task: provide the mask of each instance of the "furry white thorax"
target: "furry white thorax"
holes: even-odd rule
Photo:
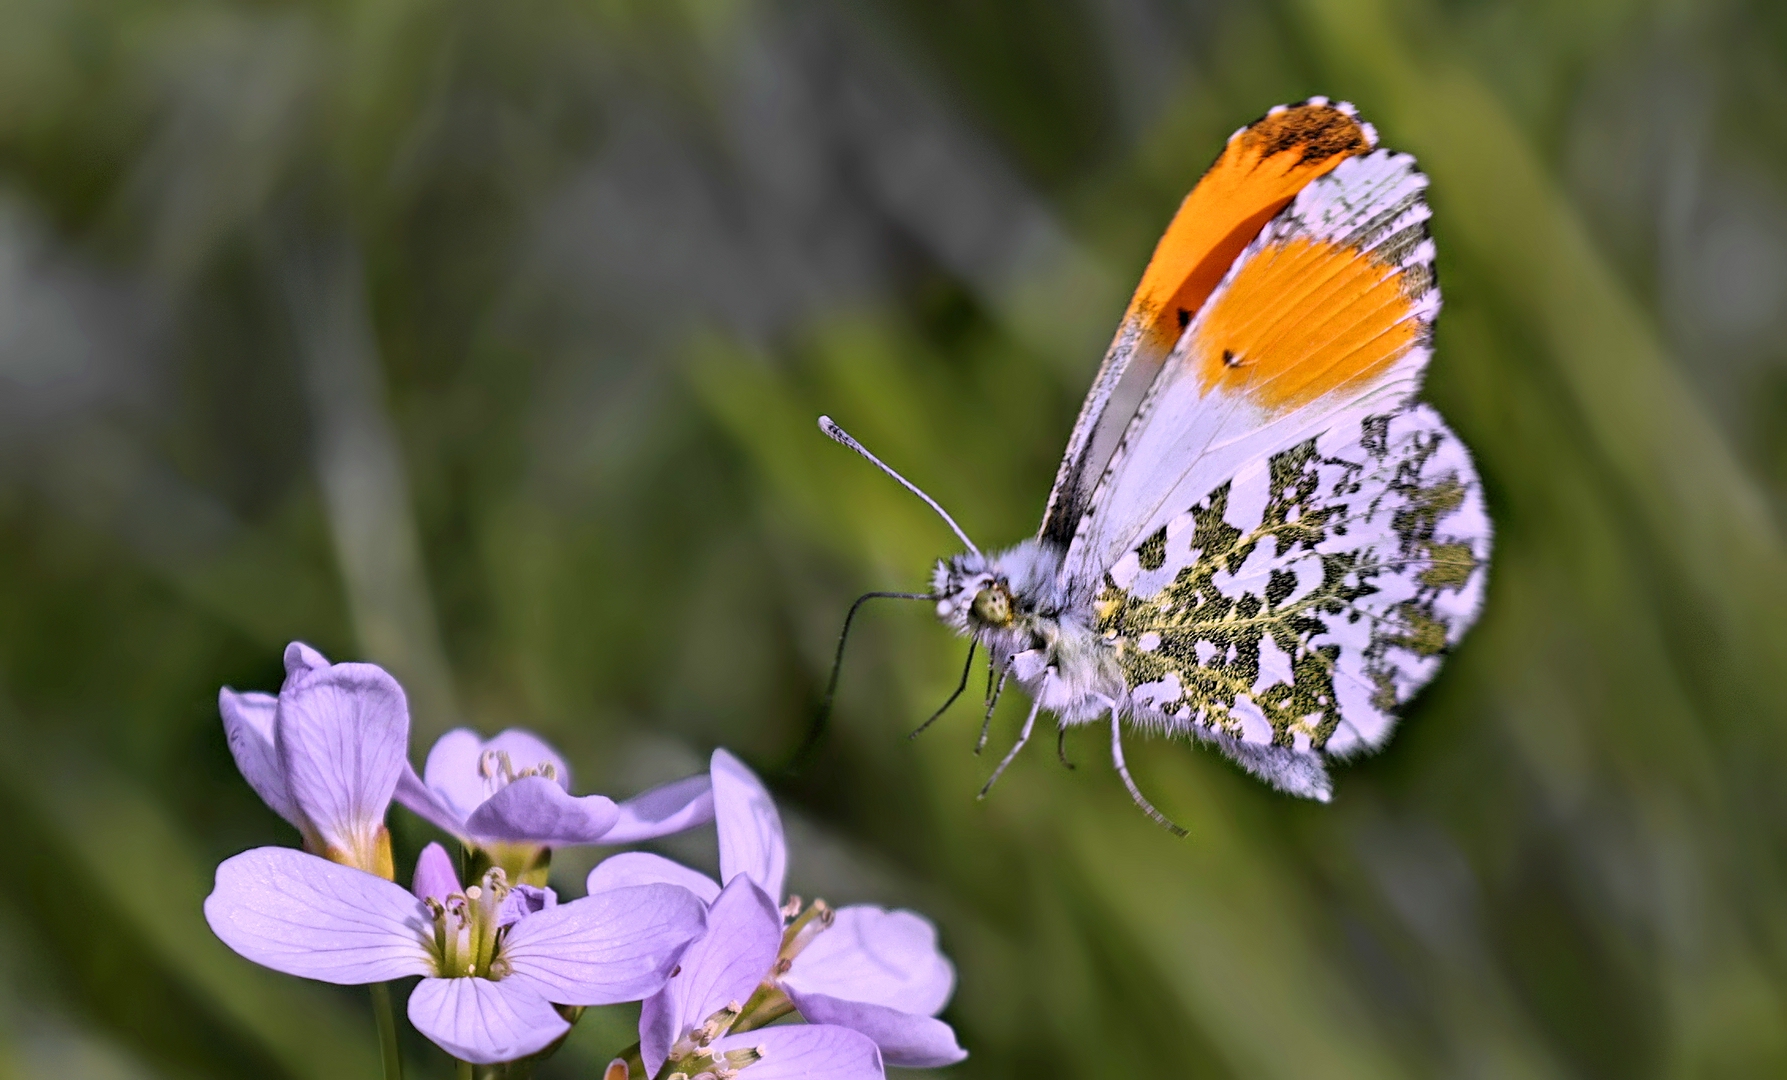
[[[997,670],[1009,673],[1035,702],[1057,716],[1064,726],[1106,719],[1113,708],[1121,709],[1129,694],[1115,651],[1097,632],[1089,596],[1078,596],[1060,576],[1064,551],[1047,542],[1033,539],[992,555],[965,553],[938,562],[933,574],[932,587],[938,618],[960,635],[970,637],[987,649]],[[1002,602],[1002,594],[1009,597],[1009,618],[991,621],[985,617],[986,601]]]

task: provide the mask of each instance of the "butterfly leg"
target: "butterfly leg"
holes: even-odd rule
[[[1068,760],[1065,754],[1065,737],[1067,729],[1067,725],[1063,723],[1058,725],[1057,755],[1060,762],[1063,766],[1071,770],[1077,767]]]
[[[978,794],[977,798],[984,799],[1003,772],[1026,744],[1031,735],[1034,724],[1041,707],[1040,701],[1033,704],[1016,742],[1000,762],[989,779]]]
[[[964,693],[972,667],[977,643],[971,639],[967,657],[958,686],[941,707],[916,729],[910,733],[909,739],[915,739],[945,713]]]
[[[988,699],[982,727],[974,751],[977,755],[983,751],[989,737],[990,725],[997,703],[1002,693],[1009,671],[1005,670],[1000,672],[997,680]],[[991,681],[991,668],[988,676]]]
[[[1113,762],[1134,802],[1151,818],[1158,824],[1166,828],[1176,836],[1183,837],[1187,835],[1187,830],[1175,824],[1155,808],[1140,791],[1129,772],[1124,758],[1121,741],[1121,730],[1118,712],[1113,702],[1111,709],[1111,746]]]

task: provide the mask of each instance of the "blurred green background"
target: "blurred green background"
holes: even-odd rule
[[[364,994],[262,972],[212,940],[198,910],[216,860],[254,844],[296,842],[234,772],[214,705],[217,687],[275,689],[287,639],[388,665],[411,691],[416,759],[450,725],[535,727],[567,749],[585,790],[624,794],[700,768],[709,747],[729,745],[772,780],[790,823],[796,892],[918,908],[937,920],[961,978],[948,1014],[973,1056],[948,1074],[964,1077],[1752,1077],[1787,1074],[1787,303],[1787,9],[1773,2],[987,0],[261,0],[0,0],[0,808],[9,859],[0,897],[0,1077],[373,1077],[378,1065]],[[1499,532],[1486,614],[1382,755],[1342,769],[1330,807],[1283,798],[1189,745],[1131,742],[1139,782],[1192,836],[1177,842],[1131,807],[1095,733],[1069,738],[1070,773],[1042,738],[982,804],[971,704],[913,743],[904,737],[954,686],[960,648],[919,605],[870,608],[853,643],[832,733],[806,769],[785,772],[819,699],[841,615],[861,590],[917,587],[953,539],[922,507],[813,428],[828,411],[996,547],[1032,532],[1079,399],[1158,231],[1232,128],[1312,92],[1347,98],[1428,170],[1446,309],[1427,393],[1476,451]],[[589,1076],[633,1035],[622,1009],[592,1011],[547,1076]],[[597,852],[563,852],[554,871],[573,895]],[[445,1055],[412,1038],[412,1075],[446,1076]],[[401,863],[430,835],[394,810]],[[993,746],[1011,739],[1024,703],[1008,696]],[[667,849],[711,861],[711,838]]]

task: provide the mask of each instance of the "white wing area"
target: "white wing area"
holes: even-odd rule
[[[1440,305],[1431,270],[1433,248],[1424,228],[1429,212],[1421,197],[1427,182],[1410,156],[1382,150],[1346,161],[1304,189],[1243,253],[1187,330],[1154,383],[1097,488],[1062,565],[1063,584],[1069,594],[1083,596],[1098,587],[1106,569],[1143,536],[1157,530],[1224,481],[1278,451],[1337,427],[1355,427],[1364,416],[1393,413],[1415,392],[1430,354],[1427,334]],[[1269,404],[1275,389],[1238,371],[1238,377],[1212,386],[1196,360],[1224,343],[1210,340],[1213,319],[1234,318],[1233,304],[1225,313],[1223,300],[1252,261],[1276,259],[1297,238],[1347,246],[1385,279],[1401,275],[1407,315],[1417,328],[1408,346],[1364,386],[1355,383],[1313,401]],[[1300,328],[1306,346],[1312,333],[1324,365],[1334,356],[1346,363],[1355,313],[1323,292],[1325,268],[1313,272],[1304,295],[1277,296],[1275,307],[1258,318]]]
[[[1326,799],[1328,787],[1322,760],[1375,749],[1389,738],[1399,708],[1436,673],[1445,655],[1474,621],[1482,600],[1491,533],[1478,479],[1464,446],[1431,408],[1418,406],[1349,423],[1248,466],[1174,515],[1111,566],[1094,605],[1104,639],[1114,645],[1129,688],[1128,716],[1142,727],[1209,738],[1260,777],[1297,794]]]

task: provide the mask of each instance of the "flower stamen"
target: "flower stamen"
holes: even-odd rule
[[[821,899],[816,899],[806,910],[789,916],[790,921],[784,932],[783,942],[777,960],[777,974],[785,973],[794,960],[814,938],[831,926],[835,919],[835,911]],[[796,898],[791,900],[791,906],[798,902]]]
[[[557,765],[549,761],[543,761],[533,766],[516,769],[508,751],[486,749],[480,755],[477,768],[481,779],[495,782],[494,787],[498,789],[524,777],[539,776],[555,782],[558,778]]]
[[[433,942],[437,969],[441,977],[479,977],[496,980],[508,973],[508,966],[500,954],[502,940],[506,932],[499,919],[503,900],[511,890],[501,867],[493,867],[485,873],[481,885],[475,884],[442,900],[426,899],[425,903],[434,924]]]
[[[676,1068],[665,1080],[681,1076],[688,1080],[731,1080],[740,1069],[759,1060],[763,1056],[761,1047],[721,1052],[711,1049],[711,1045],[730,1031],[744,1009],[738,1001],[732,1001],[706,1018],[700,1026],[691,1029],[670,1048],[668,1059]]]

